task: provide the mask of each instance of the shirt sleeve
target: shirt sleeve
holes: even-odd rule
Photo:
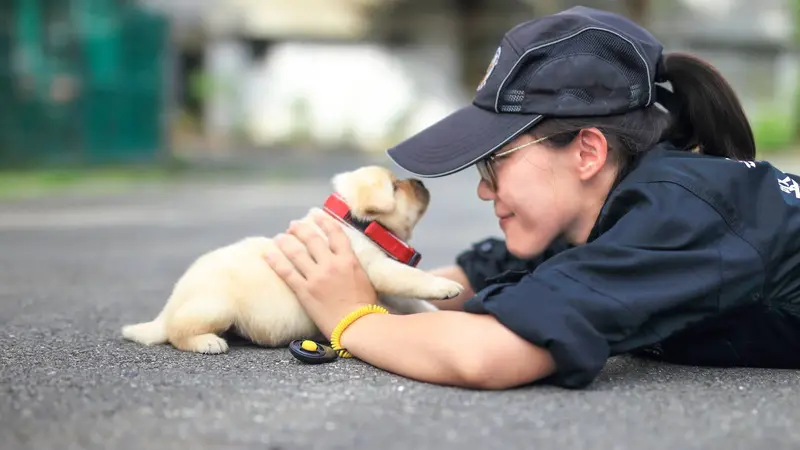
[[[671,183],[643,183],[620,194],[607,205],[594,231],[599,236],[586,244],[562,252],[546,261],[517,281],[490,285],[465,303],[465,311],[490,315],[527,341],[551,351],[558,371],[544,382],[568,388],[581,388],[591,383],[600,372],[609,356],[653,344],[697,321],[716,315],[722,308],[719,299],[724,277],[748,277],[748,271],[755,270],[750,254],[745,250],[733,256],[744,244],[712,206],[679,185]],[[724,247],[735,263],[723,268],[721,251]]]
[[[494,237],[490,237],[474,243],[470,247],[457,255],[455,262],[465,273],[472,289],[476,292],[480,291],[503,275],[510,272],[528,272],[535,269],[538,265],[569,247],[564,240],[558,240],[552,244],[541,254],[529,259],[518,258],[510,253],[505,245],[505,241]]]

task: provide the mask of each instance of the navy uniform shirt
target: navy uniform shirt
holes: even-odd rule
[[[552,352],[558,372],[543,382],[570,388],[584,387],[596,379],[608,357],[623,353],[645,354],[678,363],[800,368],[800,177],[782,172],[766,162],[737,161],[680,151],[661,145],[642,157],[635,167],[610,193],[586,244],[573,247],[557,241],[540,257],[525,261],[508,255],[501,241],[490,239],[479,243],[457,259],[478,293],[463,306],[467,312],[489,314],[521,337]]]

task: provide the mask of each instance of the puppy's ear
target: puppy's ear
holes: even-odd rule
[[[332,178],[333,189],[341,195],[350,208],[353,215],[362,219],[371,219],[376,216],[393,212],[396,206],[393,181],[389,178],[384,176],[376,176],[376,174],[358,170],[338,174]]]

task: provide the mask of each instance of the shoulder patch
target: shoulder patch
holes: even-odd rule
[[[800,186],[797,181],[792,178],[788,175],[783,178],[777,178],[778,184],[780,189],[783,193],[792,195],[795,200],[800,200]]]

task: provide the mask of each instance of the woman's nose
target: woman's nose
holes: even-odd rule
[[[493,200],[495,195],[494,191],[490,188],[489,184],[486,180],[482,179],[479,182],[477,189],[477,194],[479,198],[485,201],[489,201]]]

